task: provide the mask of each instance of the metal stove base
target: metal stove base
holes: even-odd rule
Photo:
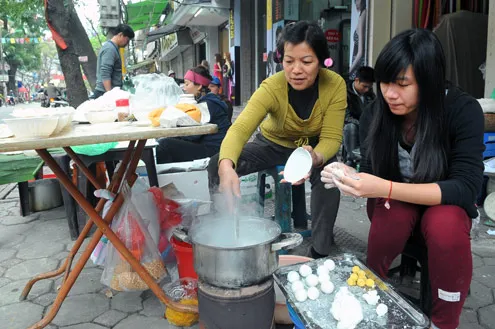
[[[274,321],[275,293],[273,280],[270,280],[260,285],[239,289],[225,289],[213,287],[200,282],[198,286],[199,316],[199,323],[200,329],[275,329]]]

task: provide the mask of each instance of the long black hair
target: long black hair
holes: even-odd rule
[[[324,66],[324,60],[330,57],[326,38],[322,30],[316,22],[300,21],[288,24],[283,29],[280,35],[276,41],[277,43],[277,56],[280,64],[284,56],[284,51],[285,43],[289,43],[296,45],[305,42],[310,46],[316,55],[320,66]]]
[[[384,48],[378,56],[375,67],[375,76],[378,88],[373,118],[367,140],[370,159],[374,173],[381,177],[393,180],[401,180],[402,176],[399,169],[398,144],[402,137],[402,125],[404,117],[392,113],[381,92],[380,83],[394,83],[411,65],[418,85],[417,118],[414,126],[416,130],[414,150],[412,154],[413,175],[411,181],[415,183],[435,182],[446,177],[448,166],[447,152],[449,145],[449,139],[445,130],[444,113],[444,102],[446,85],[445,74],[445,56],[441,45],[434,33],[423,29],[411,29],[403,32],[394,37]]]

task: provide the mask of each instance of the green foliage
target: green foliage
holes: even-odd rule
[[[47,29],[46,22],[44,16],[44,2],[41,0],[0,0],[0,18],[3,22],[2,29],[2,36],[10,38],[41,37]],[[40,44],[15,44],[5,43],[3,46],[4,57],[7,63],[17,66],[25,70],[34,70],[40,68],[41,64],[41,59]]]
[[[100,49],[102,45],[106,40],[106,38],[104,35],[100,34],[97,34],[99,35],[90,38],[90,40],[92,47],[96,54],[98,54]]]

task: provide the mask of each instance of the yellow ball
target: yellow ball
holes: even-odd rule
[[[366,281],[364,279],[360,278],[357,280],[357,285],[360,287],[364,287],[366,283]]]
[[[350,277],[347,281],[348,285],[351,286],[355,286],[356,284],[356,280],[354,280],[351,278]]]
[[[360,267],[359,266],[355,266],[352,268],[352,272],[354,273],[358,273],[360,271]]]
[[[369,288],[373,288],[375,285],[375,284],[374,280],[370,279],[367,279],[366,282],[366,286],[371,287]]]
[[[355,281],[359,280],[358,279],[358,275],[356,273],[352,273],[350,276],[350,280],[351,279]]]
[[[357,273],[357,274],[359,278],[366,278],[366,274],[365,271],[361,270]]]

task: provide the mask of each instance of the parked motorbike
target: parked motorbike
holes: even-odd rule
[[[50,98],[49,101],[50,107],[68,107],[69,105],[69,104],[66,100],[61,97],[57,97],[55,98]]]

